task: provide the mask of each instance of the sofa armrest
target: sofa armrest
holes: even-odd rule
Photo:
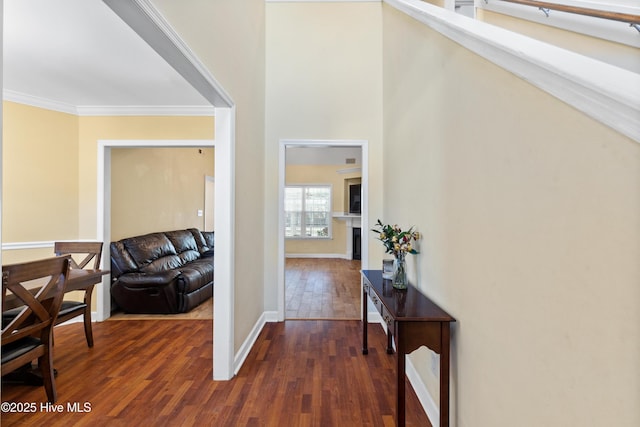
[[[214,256],[215,252],[214,248],[210,249],[201,253],[200,256],[202,258],[209,258]]]
[[[161,287],[168,285],[174,282],[178,276],[180,276],[180,271],[172,270],[169,270],[151,274],[143,273],[128,273],[121,276],[117,279],[120,284],[129,288],[138,288]]]

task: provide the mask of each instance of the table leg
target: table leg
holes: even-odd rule
[[[396,413],[396,427],[404,427],[406,414],[405,413],[406,385],[405,362],[405,353],[401,349],[397,348],[396,354],[397,360],[397,380]]]
[[[362,319],[363,325],[363,341],[362,354],[367,355],[368,353],[368,306],[367,301],[368,295],[363,286],[362,295],[362,312],[363,321]]]
[[[441,332],[440,371],[440,401],[439,405],[440,417],[440,426],[443,427],[449,426],[449,387],[450,365],[450,326],[449,322],[441,322]]]

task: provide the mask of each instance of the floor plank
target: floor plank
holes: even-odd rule
[[[136,314],[126,313],[119,311],[112,314],[109,320],[173,320],[194,319],[198,319],[202,320],[206,319],[211,320],[213,319],[213,298],[211,298],[186,313],[168,314]]]
[[[302,258],[287,258],[285,265],[285,295],[286,301],[285,314],[287,319],[330,319],[351,320],[360,319],[361,283],[360,271],[361,262],[357,260]]]
[[[378,324],[369,327],[370,353],[366,356],[361,354],[361,323],[357,321],[290,321],[266,324],[239,373],[232,381],[212,381],[212,322],[205,320],[177,320],[170,322],[151,320],[99,322],[94,325],[95,348],[87,349],[81,323],[56,327],[55,365],[59,373],[57,379],[58,403],[64,406],[63,413],[49,413],[40,409],[40,403],[46,401],[43,387],[8,384],[2,386],[2,402],[33,402],[39,406],[35,413],[2,413],[0,420],[3,426],[24,425],[73,426],[129,426],[133,425],[170,426],[393,426],[395,355],[385,354],[386,336]],[[408,385],[407,426],[430,426],[412,389]],[[90,404],[90,412],[76,413],[68,411],[67,405],[72,403]]]

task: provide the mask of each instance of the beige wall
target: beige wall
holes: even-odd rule
[[[4,159],[3,242],[21,242],[75,239],[92,239],[96,238],[97,174],[97,148],[99,140],[120,140],[213,139],[214,121],[212,117],[82,117],[9,102],[5,102]],[[16,250],[13,255],[6,253],[6,260],[18,255]],[[18,251],[25,256],[30,257],[31,251]],[[138,218],[137,223],[143,223],[146,219]],[[126,226],[128,231],[133,231],[130,226]]]
[[[640,215],[640,145],[619,134],[396,11],[385,6],[384,39],[385,219],[404,225],[414,225],[425,235],[420,245],[421,254],[409,260],[410,275],[420,288],[458,319],[453,334],[452,398],[454,425],[474,427],[523,426],[640,426],[640,310]],[[411,356],[423,379],[433,387],[428,351],[422,350]]]
[[[5,101],[3,116],[4,123],[3,136],[3,243],[37,242],[96,238],[97,141],[103,139],[213,139],[213,117],[82,117]],[[113,198],[115,202],[114,237],[119,238],[151,231],[156,231],[155,227],[180,228],[184,225],[198,224],[196,199],[202,200],[204,193],[204,173],[213,174],[213,149],[203,149],[204,154],[192,156],[198,149],[193,148],[187,154],[171,155],[173,161],[165,160],[161,174],[172,178],[171,212],[139,207],[135,213],[125,209],[143,198],[133,194],[144,194],[147,206],[167,197],[165,188],[143,193],[131,183],[139,179],[117,170],[119,162],[115,163]],[[52,248],[2,250],[2,259],[5,264],[54,256]],[[203,176],[192,185],[199,187],[185,192],[186,185],[181,186],[186,174],[196,174],[196,170]],[[151,163],[137,156],[136,167],[143,168]],[[197,163],[199,168],[183,167],[187,162]],[[151,178],[144,186],[150,186],[155,179]],[[123,180],[131,181],[126,185],[122,185]],[[121,158],[114,149],[116,159]],[[171,217],[159,216],[158,212]],[[159,162],[158,154],[153,160]],[[187,180],[196,180],[194,175]]]
[[[345,169],[345,164],[340,165],[287,165],[285,173],[285,181],[287,185],[306,184],[313,184],[332,185],[332,212],[348,212],[348,206],[345,206],[345,179],[361,177],[361,173],[338,173],[339,170]],[[332,222],[332,239],[287,239],[285,243],[285,254],[312,254],[352,256],[346,253],[347,229],[345,221],[334,218]],[[349,165],[353,167],[358,167],[358,165]]]
[[[5,101],[3,105],[3,163],[2,237],[4,243],[14,243],[71,239],[77,238],[79,213],[78,196],[78,117],[71,115]],[[43,256],[53,256],[53,249],[3,251],[2,257],[4,264],[39,258]]]
[[[79,185],[79,197],[82,214],[79,219],[79,237],[84,238],[95,238],[96,234],[97,192],[97,178],[98,140],[178,140],[201,139],[214,139],[214,117],[158,117],[133,116],[129,117],[117,116],[110,117],[100,116],[98,117],[81,117],[79,127],[79,173],[81,178]]]
[[[276,310],[277,306],[278,194],[278,164],[279,142],[284,139],[348,139],[367,140],[369,145],[369,191],[368,198],[370,219],[380,215],[382,208],[382,131],[381,3],[311,3],[267,3],[267,105],[265,175],[266,200],[265,215],[266,250],[265,255],[265,305],[268,310]],[[383,254],[370,250],[371,257],[377,265]]]
[[[205,176],[214,176],[214,148],[113,148],[111,154],[111,241],[152,232],[191,228],[204,229],[204,216],[198,216],[198,209],[204,213]]]
[[[178,2],[171,0],[151,0],[154,4],[230,95],[236,105],[235,164],[235,285],[235,351],[240,347],[264,311],[263,290],[264,277],[263,270],[264,231],[265,227],[263,212],[265,207],[264,189],[261,183],[264,176],[265,88],[265,11],[265,0],[249,0],[239,1],[217,0],[208,1],[186,0]]]

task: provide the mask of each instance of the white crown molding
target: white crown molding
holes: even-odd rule
[[[3,99],[8,101],[59,112],[80,116],[211,116],[215,116],[215,108],[211,106],[76,106],[61,102],[43,98],[5,89],[3,92]]]
[[[78,116],[215,116],[215,108],[211,106],[77,106]]]
[[[3,89],[3,99],[7,101],[13,102],[49,110],[70,114],[77,115],[78,113],[76,106],[67,103],[61,102],[39,97],[18,92],[7,89]]]
[[[596,120],[640,143],[640,75],[519,34],[472,19],[418,0],[383,0],[386,4],[403,12],[466,48],[563,101]]]

